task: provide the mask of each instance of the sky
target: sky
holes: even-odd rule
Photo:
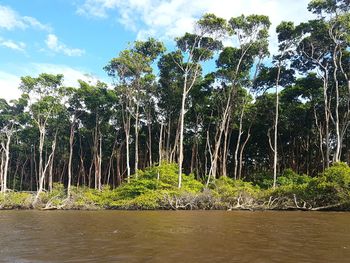
[[[275,27],[282,21],[292,21],[297,24],[312,18],[312,14],[307,11],[308,0],[190,0],[44,0],[0,0],[0,97],[8,100],[18,98],[20,94],[18,88],[21,76],[29,75],[35,77],[41,73],[64,74],[64,85],[77,86],[77,79],[90,80],[99,80],[110,83],[111,81],[103,70],[105,65],[122,50],[126,48],[135,40],[144,40],[151,36],[163,41],[170,50],[174,45],[173,38],[192,30],[194,22],[205,13],[212,13],[227,19],[241,15],[258,14],[268,15],[272,23],[270,34],[270,48],[272,52],[276,49],[276,36],[274,32]]]

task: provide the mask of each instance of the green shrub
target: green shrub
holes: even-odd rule
[[[251,174],[249,177],[249,181],[253,183],[251,184],[258,186],[263,189],[267,189],[272,187],[273,185],[273,175],[271,172],[267,171],[262,171],[264,172],[259,172]]]
[[[30,208],[32,203],[33,197],[31,194],[22,192],[9,192],[5,194],[0,194],[0,207],[3,209],[26,209]]]
[[[350,185],[350,167],[345,163],[336,163],[330,167],[326,169],[323,175],[325,176],[327,182],[333,182],[340,186],[340,187],[349,189]]]
[[[40,204],[45,205],[50,202],[50,203],[52,206],[56,206],[61,205],[66,196],[66,191],[65,193],[64,185],[61,183],[53,183],[52,191],[50,192],[42,192],[40,195]]]
[[[178,187],[178,165],[174,163],[163,163],[163,165],[150,167],[145,169],[145,171],[139,171],[138,176],[139,174],[138,180],[147,179],[155,181],[156,185],[156,189],[170,190]],[[203,188],[203,184],[195,179],[193,174],[188,175],[182,174],[182,189],[191,192],[200,192]],[[159,180],[156,179],[159,177]]]
[[[305,175],[300,175],[295,172],[291,169],[288,169],[284,170],[281,176],[277,177],[277,185],[279,186],[294,185],[307,184],[311,179],[309,176]]]
[[[221,177],[215,180],[211,183],[210,188],[219,196],[221,208],[230,208],[235,205],[239,203],[246,203],[250,202],[257,197],[258,193],[260,192],[260,188],[258,186],[254,186],[249,182],[245,182],[241,180],[234,180],[230,178],[226,177]]]

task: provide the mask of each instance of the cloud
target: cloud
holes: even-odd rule
[[[89,82],[96,83],[96,81],[101,79],[92,74],[79,69],[73,68],[66,65],[61,65],[46,63],[33,63],[31,64],[34,74],[30,74],[33,76],[36,76],[41,73],[46,72],[44,73],[55,74],[63,74],[64,76],[64,83],[62,83],[66,86],[78,87],[79,85],[78,80],[81,80]]]
[[[78,79],[95,84],[98,80],[110,84],[109,82],[83,70],[70,67],[66,65],[55,64],[45,63],[30,63],[29,65],[18,66],[16,74],[11,73],[0,70],[0,98],[4,98],[9,101],[9,100],[16,99],[20,97],[21,92],[18,88],[20,83],[20,77],[23,76],[28,75],[36,77],[41,73],[45,72],[51,74],[64,74],[64,80],[63,85],[68,86],[75,87],[79,87]]]
[[[57,53],[62,53],[68,56],[82,56],[85,52],[85,50],[76,48],[70,48],[68,47],[63,43],[59,41],[57,36],[53,34],[49,34],[47,37],[46,42],[47,47],[51,50]]]
[[[162,0],[85,0],[78,8],[76,12],[90,17],[107,18],[112,15],[115,16],[117,12],[119,16],[119,22],[124,25],[127,29],[135,31],[139,39],[142,39],[151,36],[157,37],[163,40],[169,40],[184,33],[192,30],[195,21],[205,13],[213,13],[219,16],[227,19],[241,15],[258,14],[268,15],[272,23],[270,32],[272,45],[276,47],[276,40],[275,28],[283,20],[298,22],[306,21],[312,17],[312,14],[307,11],[307,5],[310,0],[296,0],[292,1],[288,0],[218,0],[214,1],[210,0],[170,0],[166,1]]]
[[[0,36],[0,46],[1,46],[12,49],[17,51],[24,52],[26,47],[25,43],[21,42],[16,42],[11,40],[7,40],[3,39]]]
[[[18,87],[20,83],[20,79],[18,76],[2,71],[0,71],[0,98],[4,98],[8,101],[19,98],[19,97],[21,93],[18,88]]]
[[[22,16],[19,14],[14,10],[9,7],[1,5],[0,6],[0,28],[6,29],[8,30],[19,29],[23,29],[32,28],[50,32],[52,30],[50,26],[43,24],[40,22],[35,18],[28,16]]]

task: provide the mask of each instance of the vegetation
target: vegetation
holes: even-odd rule
[[[270,55],[268,48],[269,17],[261,15],[238,16],[227,20],[208,13],[197,21],[194,31],[176,39],[175,50],[166,51],[164,44],[153,38],[143,41],[136,41],[109,61],[104,69],[113,80],[113,86],[100,82],[80,82],[79,87],[65,87],[62,83],[65,76],[42,73],[38,76],[22,76],[20,87],[22,94],[19,99],[9,102],[0,98],[0,208],[83,209],[296,209],[308,210],[331,209],[349,209],[350,170],[346,163],[350,157],[350,46],[350,14],[348,0],[311,0],[308,7],[318,18],[298,25],[284,20],[276,29],[278,40],[278,53]],[[208,70],[204,63],[216,66]]]
[[[71,198],[67,198],[66,190],[62,184],[55,184],[52,192],[42,192],[34,207],[45,210],[52,209],[124,209],[132,210],[139,209],[145,210],[152,209],[203,209],[207,210],[216,209],[222,209],[229,210],[238,209],[257,210],[266,209],[331,210],[337,209],[346,210],[350,209],[350,167],[343,163],[337,163],[333,167],[327,168],[325,172],[314,178],[303,175],[298,175],[287,169],[279,179],[277,188],[265,188],[265,182],[261,185],[239,180],[223,177],[212,181],[209,187],[195,179],[193,175],[182,175],[183,181],[183,187],[178,189],[178,164],[165,164],[148,168],[144,171],[139,171],[137,178],[133,174],[129,183],[125,182],[117,188],[113,189],[106,185],[102,186],[101,190],[84,187],[72,187]],[[1,209],[27,209],[34,208],[33,201],[36,197],[35,193],[21,192],[8,192],[0,198]]]

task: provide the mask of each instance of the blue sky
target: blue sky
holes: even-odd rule
[[[139,39],[144,39],[150,36],[162,39],[171,50],[173,38],[191,30],[194,21],[207,11],[226,18],[237,16],[243,13],[247,15],[253,13],[269,15],[274,28],[281,20],[290,20],[299,23],[312,17],[306,10],[308,0],[215,0],[118,0],[0,0],[0,97],[8,99],[16,98],[19,93],[17,88],[20,76],[28,75],[35,76],[42,72],[65,74],[65,85],[77,85],[76,79],[98,79],[108,82],[110,81],[102,69],[110,59],[117,55],[119,51],[127,47],[129,42]],[[275,50],[275,40],[272,28],[271,33],[271,50]]]

